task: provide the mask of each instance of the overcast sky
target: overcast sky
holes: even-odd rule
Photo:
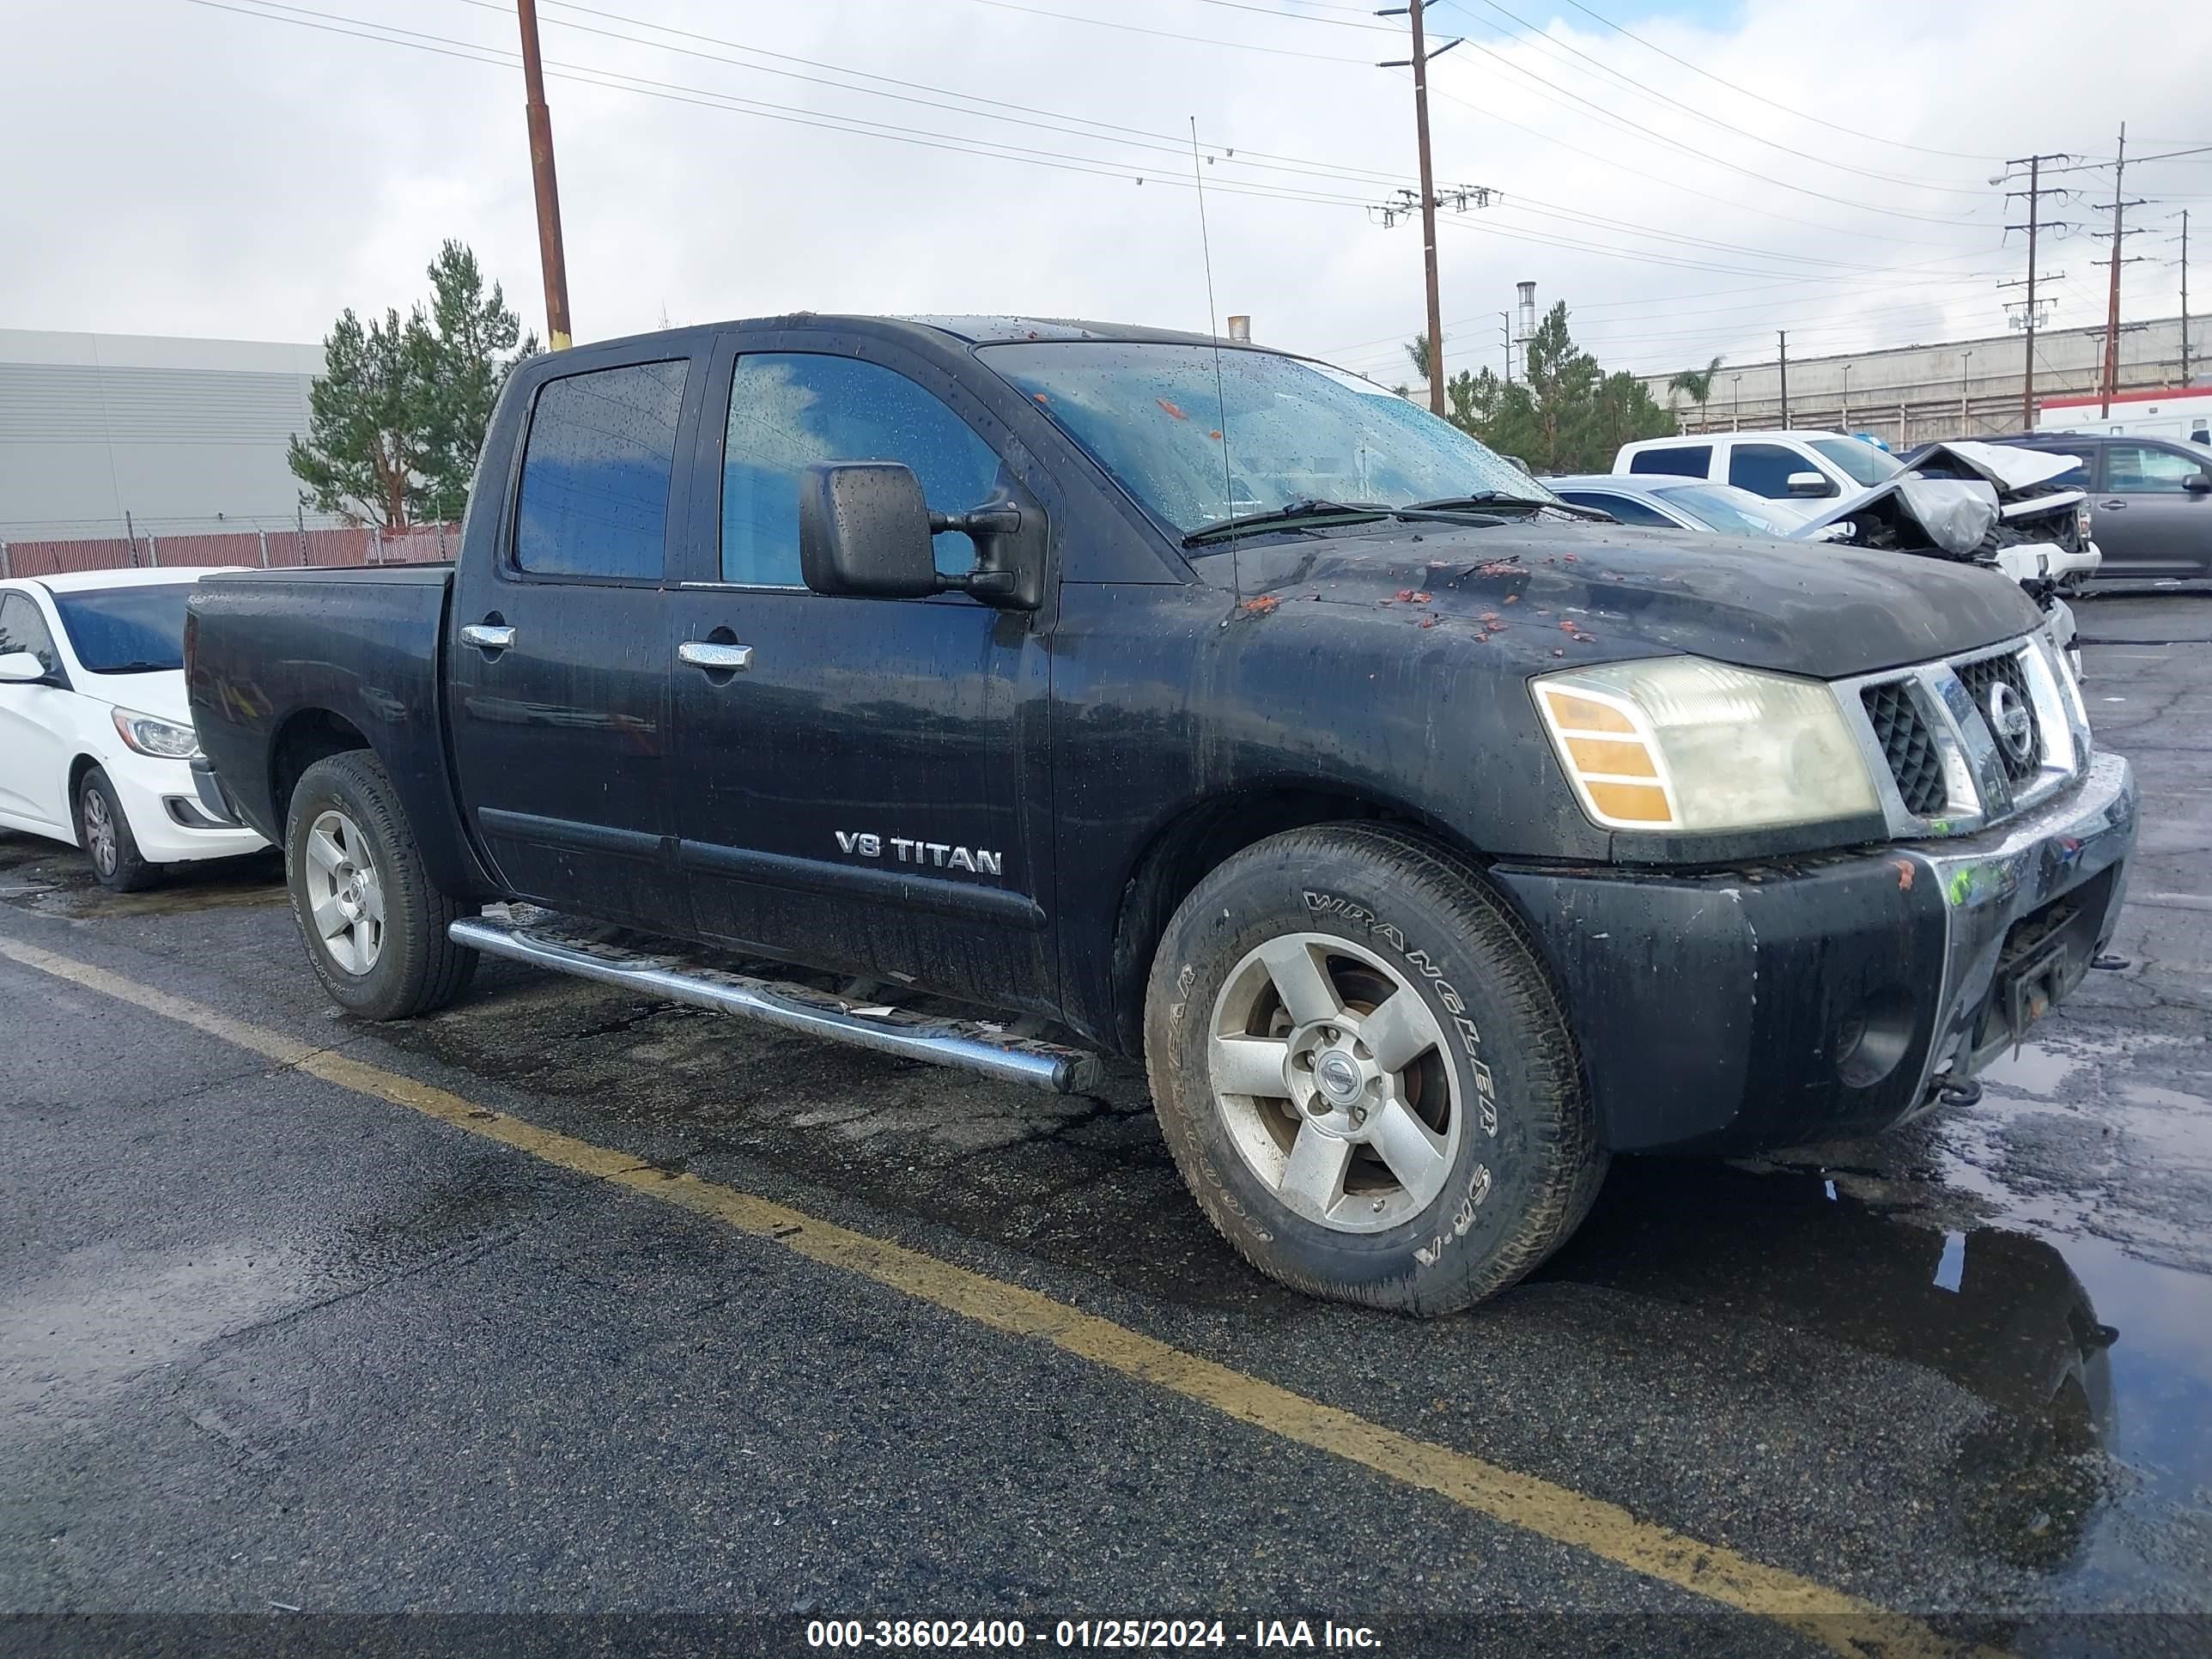
[[[1024,312],[1206,327],[1207,300],[1188,133],[1197,118],[1218,312],[1251,313],[1260,340],[1330,356],[1394,382],[1410,378],[1396,345],[1423,320],[1419,223],[1376,211],[1413,179],[1411,84],[1376,61],[1407,55],[1403,22],[1344,0],[540,0],[577,337],[786,310]],[[1453,0],[1430,7],[1431,43],[1465,35],[1431,70],[1438,187],[1491,186],[1492,205],[1447,215],[1439,234],[1449,366],[1500,362],[1499,313],[1527,277],[1610,367],[1668,369],[1720,352],[1753,362],[1788,327],[1793,357],[2002,331],[1998,282],[2025,263],[1993,173],[2033,149],[2109,161],[2124,118],[2133,155],[2212,143],[2212,9],[2163,0],[1954,0],[1909,7],[1755,0],[1744,3]],[[409,305],[441,238],[470,241],[532,328],[544,318],[513,7],[484,0],[9,0],[8,50],[0,58],[0,326],[317,340],[340,309]],[[2129,315],[2170,314],[2177,307],[2178,209],[2212,206],[2212,154],[2133,167]],[[2105,245],[2081,233],[2045,243],[2062,326],[2102,319]],[[2063,173],[2077,197],[2045,212],[2091,227],[2110,169]]]

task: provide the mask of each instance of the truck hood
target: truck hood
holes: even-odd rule
[[[1315,602],[1353,606],[1418,627],[1471,629],[1531,673],[1568,664],[1686,653],[1747,667],[1833,679],[1964,652],[2033,632],[2043,619],[2017,586],[1993,570],[1844,547],[1607,526],[1523,523],[1473,527],[1395,523],[1369,531],[1237,544],[1234,573],[1244,615],[1261,617],[1281,605]],[[1227,549],[1206,561],[1223,578],[1231,574]]]

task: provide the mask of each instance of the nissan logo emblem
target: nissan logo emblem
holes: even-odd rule
[[[2026,761],[2032,750],[2033,738],[2033,727],[2027,705],[2008,683],[1993,680],[1984,694],[1984,708],[1990,728],[2003,748],[2014,761]]]

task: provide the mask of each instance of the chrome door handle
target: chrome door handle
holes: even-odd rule
[[[687,665],[711,671],[742,672],[750,668],[753,648],[748,645],[725,644],[701,641],[686,641],[678,646],[677,654],[679,660]]]
[[[465,625],[459,630],[462,642],[489,651],[505,650],[514,644],[517,630],[512,626],[477,623]]]
[[[2124,500],[2107,500],[2100,504],[2097,510],[2106,512],[2124,510],[2127,504]]]

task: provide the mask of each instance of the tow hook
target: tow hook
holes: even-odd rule
[[[1984,1094],[1983,1085],[1977,1080],[1946,1080],[1939,1084],[1936,1090],[1938,1103],[1943,1106],[1956,1108],[1970,1107],[1979,1103]]]
[[[2112,953],[2105,953],[2094,957],[2089,965],[2094,969],[2113,971],[2124,969],[2132,965],[2130,958]]]

